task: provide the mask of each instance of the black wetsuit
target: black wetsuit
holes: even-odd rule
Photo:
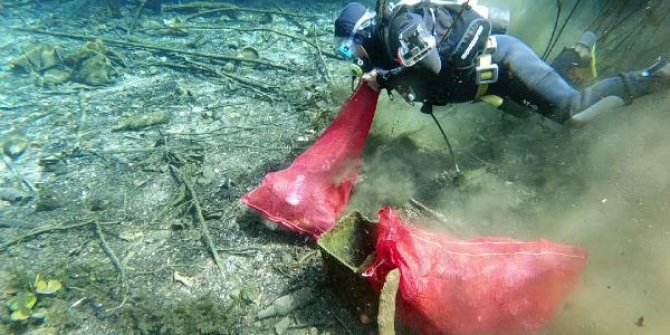
[[[535,106],[539,113],[559,123],[564,123],[574,115],[584,110],[607,96],[619,96],[625,101],[629,101],[636,97],[650,93],[651,89],[650,81],[636,73],[632,73],[602,80],[580,91],[571,86],[556,70],[546,63],[531,49],[519,39],[506,35],[496,35],[497,49],[492,55],[492,61],[499,66],[499,78],[497,82],[488,86],[487,94],[497,95],[521,104]],[[395,89],[402,86],[411,86],[416,101],[432,105],[441,105],[471,101],[476,97],[478,87],[475,81],[475,66],[460,68],[453,66],[444,54],[444,48],[454,47],[438,42],[438,56],[434,54],[428,57],[440,57],[441,69],[437,73],[426,68],[423,61],[396,74],[378,77],[380,85]],[[392,50],[397,50],[399,32],[410,24],[423,24],[428,31],[433,31],[434,21],[424,19],[425,14],[420,10],[399,12],[389,24],[389,31],[387,40]],[[364,45],[369,54],[373,67],[384,70],[397,69],[400,65],[390,57],[382,38],[377,35]],[[436,16],[438,29],[441,25],[452,23],[459,24],[458,13],[441,10],[440,15]]]

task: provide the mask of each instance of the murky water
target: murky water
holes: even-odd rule
[[[639,99],[633,104],[578,130],[548,130],[534,122],[505,121],[496,110],[473,106],[464,106],[453,109],[444,108],[440,119],[455,145],[460,162],[485,172],[466,175],[465,186],[453,187],[450,193],[423,197],[455,223],[446,231],[459,231],[466,236],[508,236],[531,239],[544,236],[556,241],[584,246],[591,255],[581,283],[550,328],[547,334],[664,334],[670,331],[670,320],[666,317],[670,308],[670,213],[670,135],[667,131],[670,115],[666,106],[670,101],[670,92]],[[381,188],[381,192],[394,195],[380,198],[401,203],[404,197],[422,197],[422,191],[415,180],[434,180],[440,169],[450,169],[451,163],[447,149],[430,117],[418,112],[418,107],[400,106],[396,103],[382,103],[375,124],[377,133],[389,139],[407,136],[420,147],[443,151],[444,163],[440,166],[433,161],[424,161],[421,154],[384,155],[375,149],[369,174],[390,177],[371,177],[374,186],[363,190],[364,198]],[[521,37],[541,52],[546,44],[546,31],[536,31],[553,20],[555,9],[554,1],[505,1],[521,17],[511,25],[511,33]],[[564,42],[579,35],[602,10],[603,3],[591,2],[580,6],[574,20],[565,30]],[[657,49],[670,48],[665,40],[646,41]],[[630,63],[640,68],[655,56]],[[574,1],[565,5],[564,12],[574,5]],[[667,22],[658,29],[668,29]],[[486,1],[491,4],[504,2]]]
[[[366,181],[358,198],[368,203],[376,195],[380,202],[402,203],[405,199],[413,197],[431,204],[448,218],[453,225],[441,229],[465,236],[507,236],[524,239],[544,237],[563,243],[581,245],[589,251],[590,256],[582,281],[548,331],[549,334],[664,334],[670,325],[666,317],[670,304],[666,298],[670,292],[670,229],[667,222],[670,211],[670,150],[667,146],[670,136],[665,129],[670,119],[670,113],[662,107],[670,101],[670,94],[665,93],[646,98],[593,125],[571,132],[548,133],[532,122],[511,129],[502,127],[498,111],[473,108],[448,112],[441,119],[456,148],[457,155],[468,168],[477,167],[467,152],[505,152],[488,157],[496,172],[468,173],[461,186],[426,192],[420,186],[451,167],[446,147],[430,118],[411,108],[399,108],[394,104],[382,104],[377,116],[376,132],[388,135],[392,128],[396,136],[407,136],[421,147],[443,148],[442,164],[426,161],[420,153],[408,154],[374,153],[370,157]],[[411,112],[416,122],[396,122]]]

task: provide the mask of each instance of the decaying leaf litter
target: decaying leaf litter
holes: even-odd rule
[[[371,330],[340,305],[324,282],[315,246],[301,238],[263,228],[257,216],[238,206],[238,199],[267,172],[284,167],[311,142],[328,123],[350,91],[346,65],[331,58],[332,18],[345,2],[249,2],[249,9],[206,3],[165,6],[161,15],[140,9],[144,2],[122,6],[119,19],[109,14],[103,3],[84,1],[60,2],[4,1],[1,10],[0,58],[12,61],[0,65],[0,125],[4,160],[0,166],[0,230],[2,332],[159,333],[280,333],[360,334]],[[602,174],[600,160],[589,161],[588,146],[594,134],[614,143],[606,128],[662,123],[665,114],[655,113],[654,99],[668,99],[662,93],[639,106],[646,114],[638,118],[626,117],[574,134],[530,121],[508,119],[478,105],[440,111],[466,174],[464,182],[454,185],[443,145],[429,126],[406,119],[419,112],[398,102],[382,103],[352,206],[373,214],[381,203],[417,208],[432,215],[435,223],[465,236],[496,232],[529,238],[561,229],[549,226],[548,214],[580,206],[577,195],[598,189],[587,177]],[[616,34],[604,36],[605,55],[618,55],[615,44],[628,43],[627,49],[655,51],[663,47]],[[610,31],[632,29],[623,24],[612,27],[629,2],[616,1],[612,14],[590,25]],[[603,68],[612,73],[653,59],[605,57]],[[63,288],[48,296],[37,293],[39,279],[62,282]],[[644,314],[645,326],[654,329],[654,313],[635,309],[630,324]],[[563,235],[569,241],[590,241],[580,228]],[[13,302],[26,320],[11,320],[9,299]],[[666,25],[641,31],[650,34],[663,34]],[[624,21],[642,29],[635,15]],[[641,200],[655,193],[637,191]],[[603,197],[602,205],[620,201]],[[629,295],[607,288],[619,298]],[[666,6],[667,1],[655,1],[653,5]],[[590,286],[592,296],[601,288]]]

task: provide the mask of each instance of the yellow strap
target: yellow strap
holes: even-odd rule
[[[478,99],[486,95],[489,85],[479,85],[476,92],[475,99]]]
[[[591,51],[591,70],[593,78],[597,80],[598,78],[598,73],[596,61],[596,46],[595,43]]]
[[[488,95],[481,97],[481,99],[480,100],[494,107],[498,108],[502,105],[504,101],[501,97],[493,95]]]

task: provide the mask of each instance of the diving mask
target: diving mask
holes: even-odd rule
[[[367,11],[355,24],[349,37],[336,37],[337,53],[347,60],[358,58],[365,56],[365,50],[361,47],[365,39],[372,37],[372,28],[375,23],[375,14],[369,11]]]

